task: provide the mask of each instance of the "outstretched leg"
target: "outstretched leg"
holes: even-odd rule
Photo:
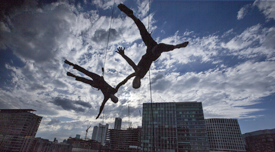
[[[120,4],[119,3],[118,8],[134,21],[138,28],[143,41],[147,47],[151,47],[157,44],[151,36],[146,29],[144,25],[138,18],[133,15],[133,11],[126,6],[122,4]]]
[[[189,42],[185,42],[180,44],[174,45],[172,45],[161,43],[155,46],[154,47],[152,50],[153,53],[157,55],[161,54],[163,52],[168,52],[173,50],[177,48],[187,47],[185,46],[187,46]]]
[[[67,72],[67,75],[75,78],[75,80],[88,84],[89,84],[94,87],[94,82],[93,81],[82,77],[76,76],[73,74],[69,72]]]
[[[81,72],[90,77],[94,80],[96,81],[101,79],[102,78],[98,75],[94,73],[90,72],[76,64],[74,64],[70,62],[67,60],[63,61],[67,64],[71,65],[72,67],[73,65],[73,68]]]
[[[175,48],[179,48],[186,47],[189,43],[187,40],[186,42],[179,44],[175,45]]]

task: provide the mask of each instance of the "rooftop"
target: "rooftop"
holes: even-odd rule
[[[37,110],[29,109],[0,109],[0,113],[3,112],[32,112]]]

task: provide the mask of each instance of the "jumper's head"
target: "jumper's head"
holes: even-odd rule
[[[111,94],[110,97],[113,102],[116,103],[118,102],[118,98],[113,94]]]
[[[133,85],[132,83],[133,87],[133,88],[138,89],[141,85],[140,79],[142,79],[138,76],[136,76],[133,81]]]

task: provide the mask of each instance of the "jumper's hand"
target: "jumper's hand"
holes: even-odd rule
[[[120,54],[120,55],[124,55],[125,46],[124,48],[120,47],[118,47],[116,52]]]

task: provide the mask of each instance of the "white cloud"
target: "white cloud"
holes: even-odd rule
[[[275,20],[275,1],[271,0],[257,0],[251,5],[252,4],[248,4],[244,6],[238,11],[237,18],[239,20],[243,19],[245,15],[249,12],[250,8],[254,6],[258,7],[258,8],[266,17],[267,21],[269,21],[271,19]]]
[[[77,21],[82,20],[81,15],[78,20],[77,17],[72,11],[72,7],[66,4],[62,3],[59,4],[55,3],[56,4],[49,5],[44,8],[42,12],[35,10],[28,12],[24,12],[18,13],[10,18],[9,26],[13,29],[11,32],[0,31],[3,32],[3,36],[0,41],[3,41],[4,45],[12,49],[16,55],[18,55],[23,60],[32,60],[38,63],[40,62],[53,61],[57,55],[62,51],[69,49],[70,51],[70,39],[74,39],[74,42],[77,42],[77,37],[72,34]],[[82,30],[86,28],[86,26],[83,26]]]
[[[115,7],[119,4],[124,2],[126,0],[111,0],[113,1],[107,0],[92,0],[92,3],[105,10],[108,9],[112,8],[113,6]]]
[[[253,42],[258,41],[259,41],[261,37],[260,38],[260,34],[259,36],[261,25],[260,24],[256,25],[246,29],[246,30],[239,35],[235,37],[225,44],[226,43],[221,43],[222,47],[227,48],[231,50],[240,50],[251,45]]]
[[[268,96],[275,92],[274,82],[275,76],[273,75],[275,68],[273,67],[274,61],[256,62],[255,63],[248,61],[235,67],[220,69],[214,69],[198,73],[189,72],[182,75],[175,74],[172,73],[159,80],[152,86],[153,90],[154,102],[170,102],[173,98],[176,102],[185,101],[197,101],[202,102],[205,109],[205,114],[206,116],[243,118],[248,117],[250,113],[258,111],[263,109],[257,109],[245,108],[245,106],[256,104],[258,99]]]
[[[260,11],[262,11],[264,15],[265,15],[268,20],[272,19],[275,20],[275,1],[270,0],[272,1],[262,0],[263,1],[257,0],[256,0],[253,4],[253,6],[257,6],[258,7]]]
[[[160,63],[167,68],[171,67],[175,63],[188,64],[186,63],[192,62],[198,59],[202,62],[207,62],[212,60],[211,57],[216,56],[219,50],[221,49],[219,37],[214,35],[210,35],[205,37],[201,37],[193,38],[185,36],[179,36],[177,31],[174,36],[169,37],[162,40],[160,41],[163,43],[176,45],[182,43],[186,41],[190,41],[187,47],[173,50],[174,51],[162,53],[161,57],[160,57],[156,62]]]
[[[249,4],[246,5],[239,10],[237,15],[237,19],[239,20],[243,19],[246,14],[248,13],[248,9],[249,9],[251,5]]]
[[[275,49],[275,42],[274,44],[275,38],[275,29],[273,26],[272,28],[266,29],[265,28],[266,32],[265,30],[266,34],[265,37],[263,41],[263,46],[264,46],[271,49]]]
[[[236,36],[227,42],[222,42],[221,45],[224,49],[225,48],[229,49],[231,54],[237,56],[245,58],[253,58],[257,56],[262,55],[269,57],[267,58],[271,57],[274,53],[274,44],[275,38],[274,33],[274,29],[273,27],[269,28],[264,28],[259,24],[248,28],[239,35]]]
[[[142,18],[146,16],[148,16],[150,4],[148,3],[151,1],[139,1],[141,0],[137,1],[138,7],[138,11],[139,13],[135,15],[139,18]]]

